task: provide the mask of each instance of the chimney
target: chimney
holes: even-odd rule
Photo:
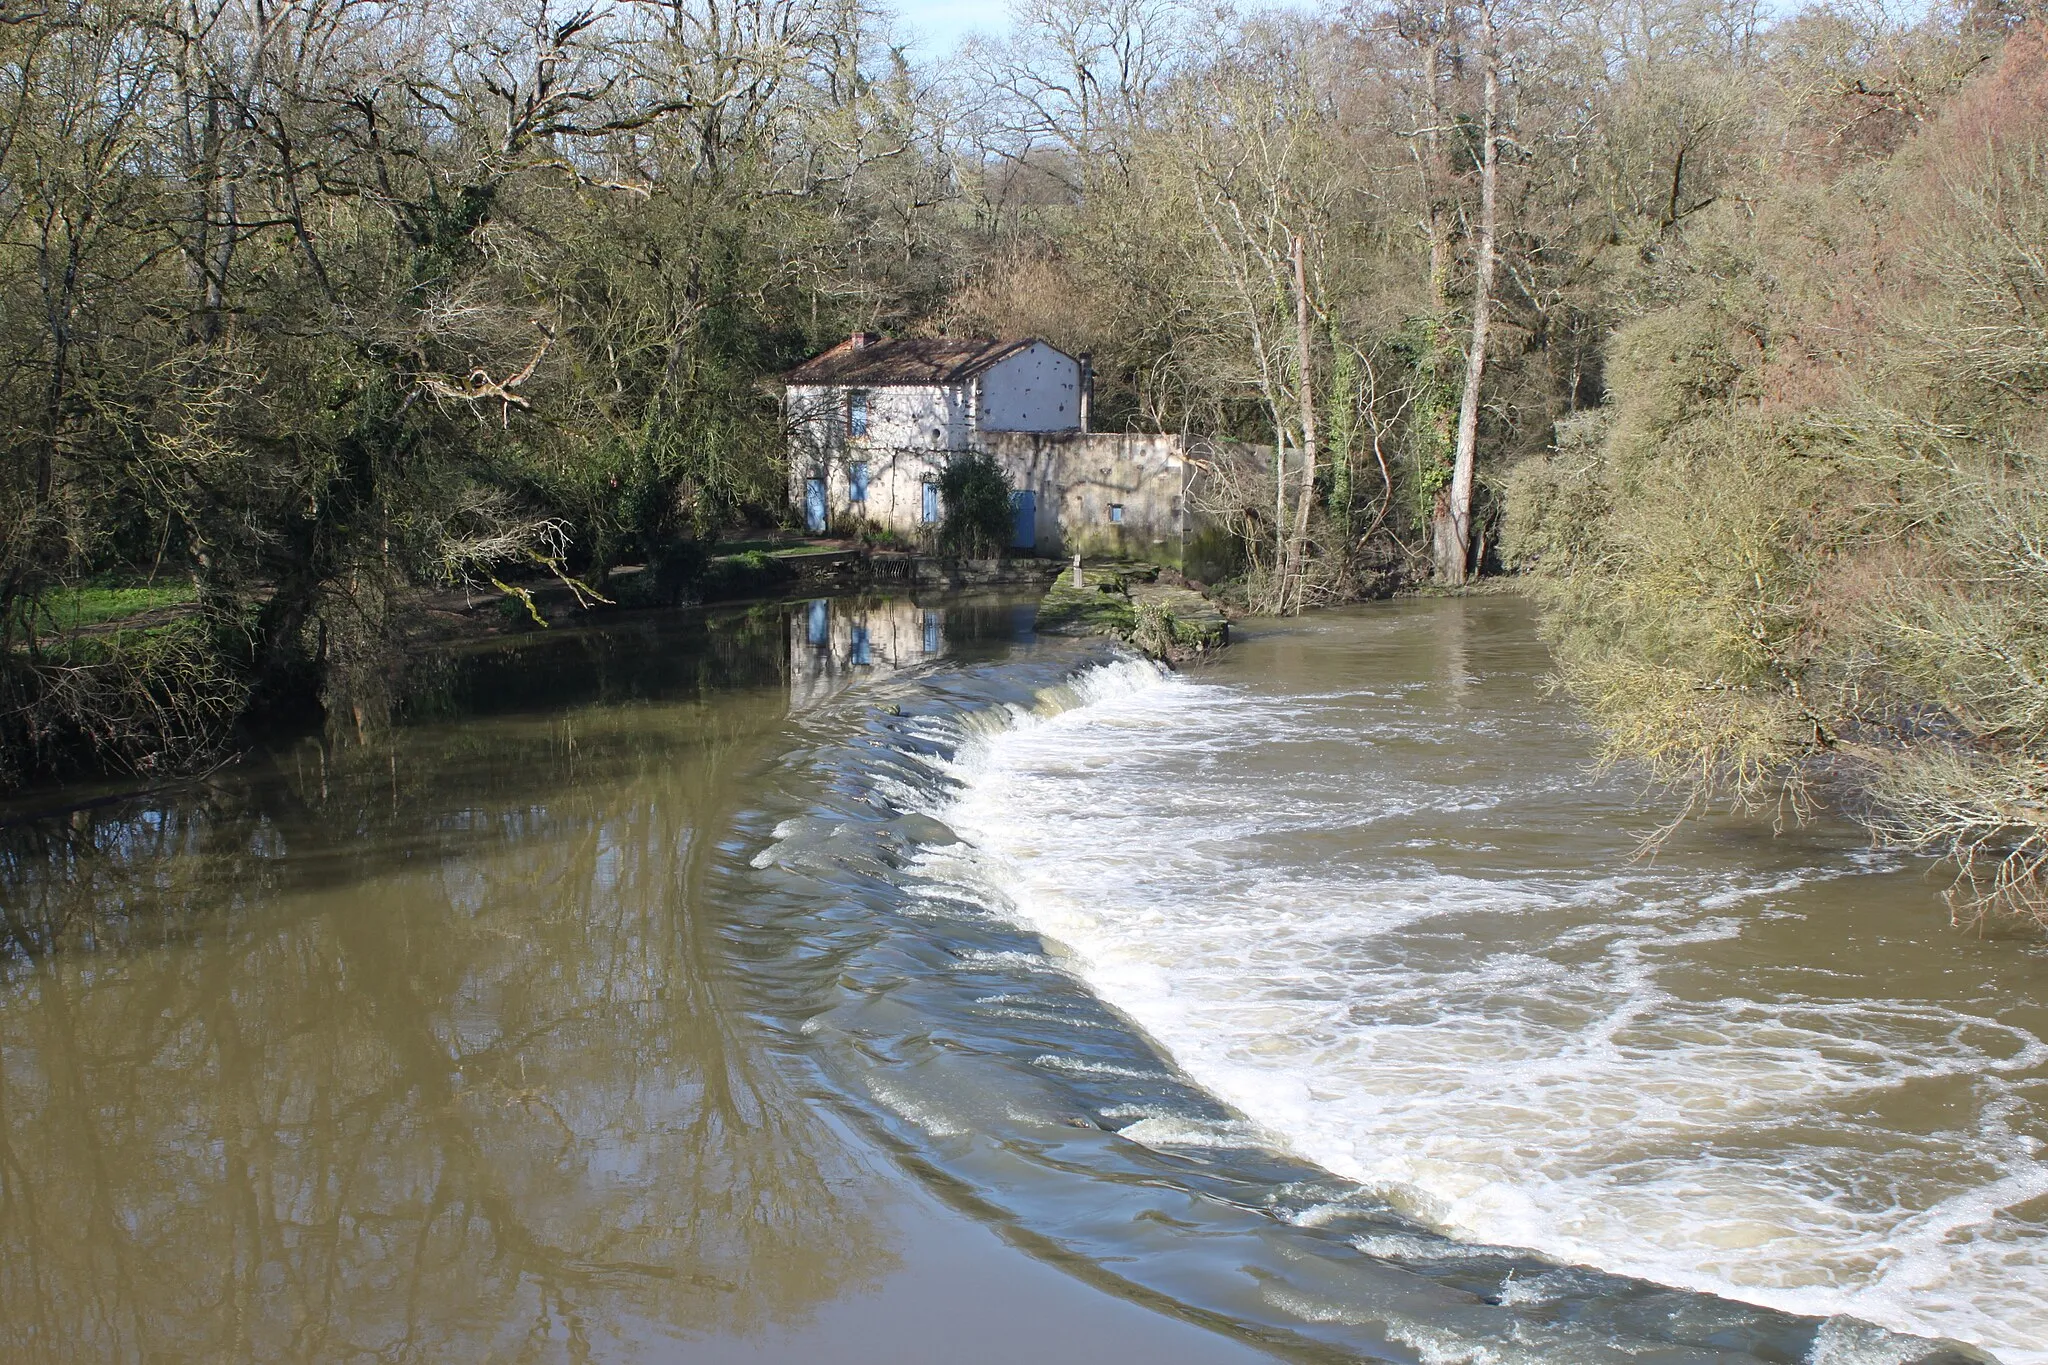
[[[880,337],[874,333],[866,331],[856,331],[850,338],[851,347],[856,350],[865,349],[879,341]]]
[[[1082,353],[1077,357],[1079,364],[1079,431],[1085,434],[1090,430],[1092,412],[1094,376],[1091,353]]]

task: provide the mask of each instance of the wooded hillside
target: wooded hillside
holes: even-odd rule
[[[2032,672],[2044,228],[2041,40],[2020,9],[1981,4],[1899,19],[1847,2],[1776,16],[1756,3],[1456,0],[1230,16],[1164,0],[1019,0],[1008,34],[930,61],[896,46],[889,15],[852,0],[615,0],[586,8],[425,0],[0,1],[0,784],[88,765],[163,771],[207,761],[246,716],[317,703],[336,734],[374,732],[404,685],[391,640],[413,594],[438,584],[505,592],[546,573],[598,594],[621,563],[673,600],[721,532],[788,516],[775,373],[853,331],[1033,334],[1095,359],[1098,425],[1235,437],[1281,448],[1281,471],[1216,479],[1208,510],[1242,538],[1246,603],[1283,612],[1423,578],[1458,583],[1508,561],[1545,576],[1570,680],[1628,751],[1714,791],[1760,800],[1860,755],[1902,840],[2009,840],[2043,714]],[[1965,798],[2002,781],[2000,815]]]

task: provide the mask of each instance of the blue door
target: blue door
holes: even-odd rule
[[[922,521],[926,524],[937,524],[940,519],[940,490],[936,483],[924,483],[922,493]]]
[[[827,513],[826,481],[820,477],[805,481],[805,524],[808,531],[819,534],[825,530]]]
[[[1011,494],[1014,523],[1012,548],[1029,549],[1035,547],[1035,490],[1020,490]]]

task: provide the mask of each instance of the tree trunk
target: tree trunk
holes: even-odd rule
[[[1275,479],[1276,483],[1274,580],[1270,600],[1273,614],[1284,614],[1290,570],[1286,482],[1287,432],[1284,422],[1277,416],[1280,410],[1276,393],[1275,398]]]
[[[1471,325],[1450,488],[1439,509],[1434,538],[1436,576],[1443,582],[1463,585],[1471,575],[1471,513],[1476,464],[1476,443],[1495,270],[1499,125],[1498,49],[1491,0],[1479,0],[1483,101],[1481,203]]]
[[[1426,154],[1421,165],[1429,249],[1429,281],[1434,327],[1450,313],[1449,288],[1452,255],[1450,213],[1446,200],[1445,175],[1441,135],[1445,120],[1440,89],[1442,44],[1451,24],[1447,3],[1423,51],[1423,81],[1428,107],[1428,124],[1424,131]]]
[[[1298,612],[1303,606],[1308,529],[1319,457],[1318,432],[1312,380],[1312,339],[1306,277],[1304,238],[1297,232],[1292,239],[1292,259],[1296,312],[1296,343],[1298,374],[1298,393],[1302,426],[1304,463],[1295,514],[1291,550],[1294,595],[1293,608]]]

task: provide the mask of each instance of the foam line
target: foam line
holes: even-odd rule
[[[1885,999],[1878,980],[1830,967],[1824,998],[1731,972],[1743,935],[1831,879],[1879,876],[1887,864],[1845,847],[1792,867],[1749,861],[1630,863],[1621,831],[1603,833],[1613,855],[1587,859],[1584,841],[1617,806],[1578,770],[1503,762],[1445,781],[1437,717],[1402,686],[1263,696],[1126,661],[1094,670],[1041,700],[968,722],[944,795],[927,804],[966,842],[923,854],[918,871],[1027,924],[1101,997],[1140,1024],[1198,1082],[1248,1117],[1242,1128],[1148,1114],[1126,1131],[1137,1141],[1239,1143],[1263,1134],[1454,1235],[1805,1314],[1843,1316],[1980,1345],[2015,1365],[2048,1365],[2048,1169],[2019,1095],[2048,1078],[2048,1044],[1984,1003]],[[1526,746],[1531,716],[1473,714],[1460,722]]]

